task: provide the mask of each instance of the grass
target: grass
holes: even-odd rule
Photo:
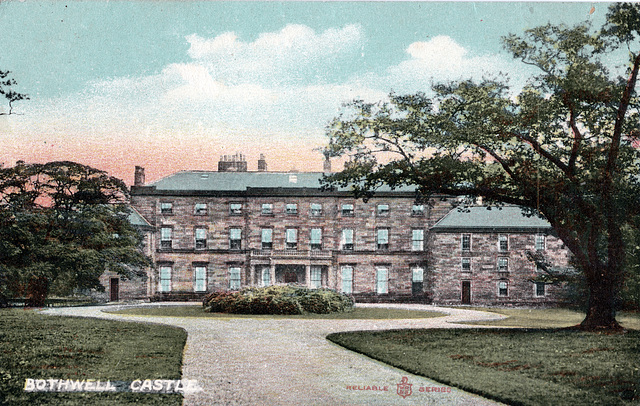
[[[630,404],[640,400],[640,331],[630,331],[625,334],[598,334],[567,330],[543,329],[477,329],[398,330],[375,332],[332,333],[328,339],[342,346],[412,373],[428,377],[449,386],[453,386],[513,405],[607,405]]]
[[[120,405],[135,404],[158,405],[181,405],[182,395],[176,394],[94,393],[57,393],[49,392],[31,393],[23,391],[26,379],[92,379],[118,381],[132,381],[138,379],[181,379],[182,354],[187,335],[184,330],[166,326],[71,317],[48,316],[32,310],[14,309],[2,309],[0,315],[0,404],[23,405]]]
[[[497,313],[508,316],[509,318],[495,321],[477,322],[471,322],[466,324],[495,326],[502,327],[546,328],[560,328],[573,326],[578,324],[585,318],[585,313],[573,310],[557,308],[551,309],[534,309],[512,308],[464,308],[466,309],[487,311]],[[640,330],[640,314],[631,312],[621,312],[617,314],[617,319],[622,326],[628,329]]]
[[[410,310],[377,308],[363,308],[357,307],[351,311],[339,313],[323,314],[281,315],[251,315],[220,313],[213,313],[205,312],[203,308],[199,306],[158,306],[156,307],[140,307],[121,310],[113,312],[119,314],[150,316],[189,317],[218,318],[249,318],[272,319],[328,319],[332,320],[341,319],[409,319],[439,317],[445,315],[442,313]]]

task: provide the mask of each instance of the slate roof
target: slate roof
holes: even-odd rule
[[[227,172],[205,171],[181,171],[146,185],[160,191],[243,191],[249,188],[300,188],[319,189],[323,173],[319,172]],[[404,187],[393,190],[401,192],[413,192],[415,187]],[[382,187],[378,191],[392,191],[387,187]]]
[[[137,227],[152,227],[150,223],[134,208],[130,206],[130,213],[128,217],[129,222],[134,226]]]
[[[460,210],[456,208],[453,209],[433,226],[431,230],[437,232],[450,232],[463,230],[476,231],[505,231],[514,230],[534,232],[539,231],[547,231],[551,229],[551,226],[546,219],[536,216],[527,217],[518,206],[489,207],[485,206],[475,206]]]

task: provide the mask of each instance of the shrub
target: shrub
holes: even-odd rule
[[[259,288],[245,288],[237,292],[214,292],[207,295],[203,301],[203,305],[207,311],[240,314],[267,314],[290,315],[301,314],[305,312],[324,314],[336,312],[343,312],[351,309],[354,303],[353,298],[330,289],[309,289],[305,287],[290,285],[274,285],[269,287]]]

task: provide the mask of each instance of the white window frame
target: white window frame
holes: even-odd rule
[[[230,215],[237,216],[242,215],[243,205],[244,204],[236,202],[232,202],[230,203],[229,204],[229,213]]]
[[[507,297],[509,296],[508,291],[509,291],[508,282],[506,281],[498,281],[497,285],[498,295],[500,297]],[[504,294],[502,292],[504,288]]]
[[[322,287],[322,267],[320,266],[311,266],[310,269],[310,287],[313,289],[317,289]]]
[[[509,261],[508,257],[498,257],[496,267],[498,272],[508,272],[509,270]]]
[[[461,237],[461,249],[464,251],[471,251],[472,247],[472,235],[468,233],[464,233]],[[465,240],[468,240],[466,244]]]
[[[229,231],[229,249],[232,250],[241,250],[242,248],[242,229],[240,228],[230,228]]]
[[[298,207],[297,203],[287,203],[285,206],[285,213],[288,215],[297,215],[298,213]]]
[[[469,257],[462,257],[461,260],[461,271],[464,272],[471,272],[471,258]],[[465,270],[465,263],[469,265],[468,266]]]
[[[389,274],[388,267],[384,266],[376,267],[376,294],[388,294]]]
[[[424,268],[419,266],[414,266],[411,268],[412,274],[412,281],[413,283],[420,282],[424,282]]]
[[[285,248],[288,250],[297,250],[298,246],[298,229],[296,228],[286,228],[285,231]]]
[[[271,203],[263,203],[261,206],[261,214],[264,215],[273,215],[273,204]]]
[[[168,265],[162,265],[159,267],[158,280],[158,292],[171,292],[172,286],[172,267]]]
[[[542,251],[546,250],[546,236],[543,234],[536,234],[535,239],[535,247],[536,251]]]
[[[161,202],[160,205],[160,213],[164,215],[165,214],[173,214],[173,203],[169,202]]]
[[[376,230],[376,246],[377,250],[389,250],[389,229],[387,228],[379,228],[377,229]]]
[[[206,228],[202,228],[198,227],[200,228],[196,228],[194,233],[195,235],[195,248],[198,249],[206,249],[207,247],[207,230]],[[198,243],[201,242],[200,244]]]
[[[207,267],[203,265],[195,265],[194,268],[194,292],[205,292],[207,289]]]
[[[320,228],[312,228],[310,231],[310,249],[313,250],[321,250],[322,248],[322,229]]]
[[[273,229],[271,228],[262,228],[261,231],[261,249],[264,250],[269,250],[273,249]]]
[[[423,251],[424,249],[424,236],[425,234],[423,229],[413,229],[412,232],[412,251]]]
[[[411,215],[414,216],[424,216],[425,211],[424,206],[423,204],[413,204],[412,207]]]
[[[160,237],[161,243],[161,248],[172,248],[172,228],[170,227],[161,227],[161,239]]]
[[[383,203],[377,205],[376,210],[377,216],[383,216],[381,217],[388,216],[390,211],[390,207],[389,204]]]
[[[323,213],[322,208],[322,204],[318,203],[311,203],[310,208],[310,215],[313,217],[318,217],[322,216]]]
[[[355,246],[354,243],[355,236],[355,232],[354,229],[343,229],[341,235],[341,241],[340,246],[341,250],[348,251],[353,251]]]
[[[498,248],[499,252],[508,252],[509,248],[509,242],[508,235],[504,234],[499,234],[498,237]]]
[[[343,217],[354,217],[355,213],[355,205],[353,204],[342,204],[341,207],[341,213]]]
[[[207,215],[208,208],[207,207],[207,203],[196,203],[194,206],[194,214],[197,215]]]
[[[341,268],[341,289],[343,293],[348,294],[353,294],[353,282],[354,270],[353,266],[349,265],[343,265]]]
[[[238,266],[231,266],[233,267],[229,267],[229,289],[232,290],[239,290],[241,287],[241,268]]]

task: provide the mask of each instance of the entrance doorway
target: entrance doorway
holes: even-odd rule
[[[276,279],[276,283],[287,283],[304,284],[306,283],[305,272],[305,265],[276,265],[275,268]]]
[[[471,304],[471,291],[470,286],[471,288],[471,282],[469,281],[462,281],[462,304]]]
[[[110,301],[115,302],[115,301],[119,301],[119,278],[110,278]]]

